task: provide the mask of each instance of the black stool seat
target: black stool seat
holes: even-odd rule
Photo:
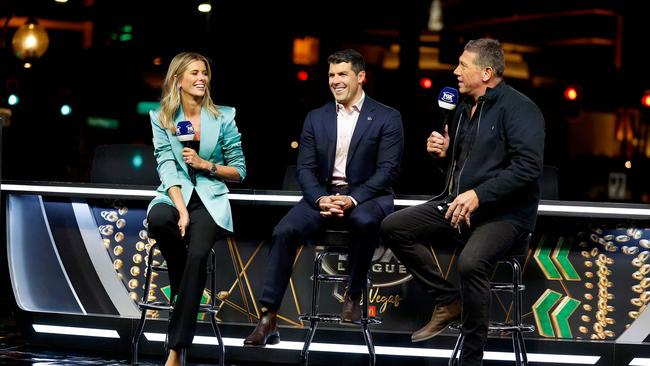
[[[310,313],[299,316],[299,320],[311,322],[301,353],[301,365],[308,365],[308,357],[309,349],[319,322],[337,323],[341,321],[341,314],[323,313],[319,312],[319,306],[320,284],[325,282],[334,283],[347,283],[349,279],[348,275],[331,274],[322,272],[322,265],[323,259],[327,256],[340,256],[348,254],[349,233],[345,230],[325,230],[320,237],[315,240],[317,254],[316,255],[314,261],[313,273],[311,277],[313,284],[311,309]],[[361,318],[357,325],[361,326],[365,342],[368,348],[370,358],[369,363],[371,366],[375,365],[376,358],[373,341],[368,326],[370,324],[380,324],[382,319],[368,316],[368,290],[371,285],[369,277],[362,294],[363,300],[362,313]]]
[[[138,365],[138,355],[139,341],[144,330],[147,310],[169,311],[171,316],[175,306],[168,301],[149,301],[149,292],[151,287],[153,276],[153,272],[168,272],[167,266],[158,265],[154,265],[154,251],[159,244],[155,243],[150,246],[146,259],[147,267],[145,277],[145,285],[142,300],[137,303],[141,311],[141,316],[132,340],[132,365]],[[199,313],[206,313],[210,314],[210,319],[213,331],[218,341],[219,365],[224,366],[225,360],[225,347],[215,316],[221,308],[216,302],[217,301],[216,288],[216,271],[217,265],[215,252],[212,248],[210,255],[209,264],[207,268],[209,276],[209,283],[211,294],[211,300],[209,304],[199,304]],[[181,355],[185,365],[185,349]]]
[[[513,245],[513,249],[497,262],[500,264],[506,264],[511,268],[512,274],[512,282],[490,282],[490,288],[492,292],[508,292],[512,293],[512,304],[513,314],[512,319],[508,322],[502,322],[490,321],[488,328],[488,332],[510,333],[512,339],[515,356],[515,363],[517,366],[528,365],[525,345],[523,337],[523,333],[528,332],[532,332],[536,329],[534,325],[524,324],[522,320],[522,291],[525,290],[525,286],[522,282],[521,266],[516,257],[526,256],[531,238],[533,234],[528,233],[524,235]],[[456,343],[449,361],[449,366],[454,366],[458,364],[460,353],[464,340],[464,336],[461,331],[458,337]],[[450,329],[460,330],[462,326],[459,322],[455,322],[450,325]]]

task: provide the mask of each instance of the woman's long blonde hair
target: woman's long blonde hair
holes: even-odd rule
[[[182,52],[175,56],[170,63],[164,82],[162,90],[162,96],[160,102],[160,108],[159,119],[162,126],[174,133],[176,132],[176,127],[174,123],[174,118],[181,104],[181,97],[180,90],[176,85],[176,79],[181,77],[193,61],[201,61],[205,64],[208,75],[208,82],[202,102],[202,108],[205,108],[215,116],[219,114],[217,107],[211,98],[210,92],[211,70],[210,64],[208,59],[202,55],[194,52]]]

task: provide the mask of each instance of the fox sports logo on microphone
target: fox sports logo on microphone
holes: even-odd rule
[[[194,138],[194,126],[192,126],[192,122],[188,121],[181,121],[177,123],[176,124],[176,135],[181,141],[185,137],[189,138],[190,140]]]
[[[443,91],[441,96],[441,100],[448,103],[454,103],[455,101],[454,102],[455,97],[453,93],[447,91]]]
[[[438,97],[438,106],[446,110],[454,110],[458,101],[459,95],[458,91],[456,89],[449,87],[444,87],[441,91]]]

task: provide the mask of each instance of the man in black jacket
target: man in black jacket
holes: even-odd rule
[[[543,115],[534,102],[505,83],[503,76],[505,65],[504,51],[498,41],[490,39],[479,39],[467,42],[454,73],[457,77],[462,100],[455,112],[452,123],[441,133],[433,131],[427,140],[427,151],[434,157],[447,162],[447,183],[443,192],[428,202],[398,211],[388,216],[381,224],[381,238],[432,297],[436,305],[430,323],[412,334],[412,342],[423,341],[440,333],[453,321],[461,318],[464,341],[461,358],[461,365],[481,365],[489,320],[490,298],[489,277],[498,259],[508,253],[518,240],[534,230],[539,199],[539,182],[543,168],[543,155],[545,132]],[[429,241],[458,240],[464,243],[457,262],[460,281],[460,291],[438,272],[429,245]]]

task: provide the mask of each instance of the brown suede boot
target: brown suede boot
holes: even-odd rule
[[[460,298],[447,304],[436,306],[433,313],[430,321],[422,328],[416,331],[412,335],[412,342],[418,342],[426,340],[436,336],[442,332],[451,323],[460,318],[461,310],[461,303]]]

